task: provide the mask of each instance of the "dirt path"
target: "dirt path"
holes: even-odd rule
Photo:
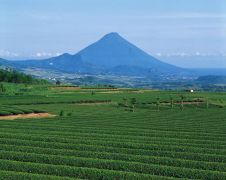
[[[4,116],[0,116],[0,120],[4,119],[11,120],[16,119],[20,119],[35,118],[40,118],[49,117],[53,117],[57,115],[53,115],[46,113],[31,113],[29,114],[22,114],[14,115]]]

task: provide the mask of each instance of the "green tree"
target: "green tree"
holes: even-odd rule
[[[223,102],[221,99],[220,99],[219,100],[221,104],[221,107]]]
[[[209,105],[208,103],[208,99],[206,99],[206,104],[207,110]]]
[[[183,100],[186,99],[186,96],[182,94],[180,95],[181,99],[181,110],[185,109],[184,108],[183,104]]]
[[[133,113],[134,111],[134,106],[136,102],[136,98],[134,97],[132,97],[131,99],[130,97],[131,103],[133,106]]]
[[[7,90],[7,88],[2,84],[4,83],[0,83],[0,92],[6,92]]]
[[[7,72],[9,68],[8,64],[5,68],[5,69]]]
[[[157,97],[157,103],[156,104],[158,108],[158,112],[159,110],[160,102],[159,102],[161,98],[162,97]]]
[[[66,116],[66,110],[64,109],[62,109],[60,113],[60,116]]]
[[[127,105],[123,106],[125,107],[126,114],[128,110],[129,110]]]
[[[123,97],[124,102],[125,101],[127,107],[127,98]]]
[[[14,75],[17,71],[14,67],[13,72]]]
[[[60,82],[61,81],[57,80],[56,84],[60,84]]]
[[[196,105],[196,110],[199,106],[199,99],[198,97]]]
[[[170,96],[171,104],[170,102],[171,106],[171,109],[173,109],[174,103],[174,98],[171,94]]]
[[[73,116],[75,114],[73,109],[72,111],[71,111],[66,115],[70,116]]]

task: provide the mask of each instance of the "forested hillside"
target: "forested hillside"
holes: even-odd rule
[[[52,84],[52,83],[46,80],[42,79],[41,80],[33,78],[31,75],[27,75],[23,73],[18,72],[14,69],[8,67],[4,70],[5,69],[0,69],[0,82],[5,82],[21,84],[21,83],[30,84]]]
[[[208,83],[226,83],[226,76],[220,75],[209,75],[205,76],[201,76],[196,80],[197,82]]]

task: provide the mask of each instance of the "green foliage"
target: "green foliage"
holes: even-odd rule
[[[66,116],[66,110],[65,109],[61,109],[60,116]]]
[[[73,116],[75,114],[73,110],[71,111],[66,115],[70,116]]]
[[[48,175],[35,174],[24,172],[5,171],[0,171],[0,175],[1,179],[8,180],[26,180],[24,179],[38,180],[42,179],[43,180],[69,180],[72,178],[66,178],[54,176]]]
[[[36,109],[44,110],[51,114],[58,114],[62,106],[68,111],[67,117],[57,116],[52,118],[16,120],[12,121],[6,120],[1,120],[0,143],[0,177],[7,179],[46,179],[63,178],[68,179],[72,178],[89,179],[204,179],[220,180],[226,179],[226,160],[225,156],[226,152],[225,122],[226,110],[219,108],[219,101],[209,101],[209,110],[206,109],[205,97],[226,100],[225,93],[184,93],[187,97],[185,101],[194,103],[190,104],[184,103],[185,111],[179,111],[181,98],[178,96],[183,92],[153,92],[133,93],[132,97],[136,98],[136,113],[125,113],[126,109],[131,110],[125,104],[124,98],[129,99],[132,93],[97,93],[94,97],[90,96],[91,90],[87,93],[64,93],[60,94],[54,93],[48,96],[22,95],[13,96],[1,95],[0,99],[2,104],[0,109],[18,110],[29,109]],[[158,103],[170,103],[169,94],[174,96],[175,107],[171,110],[169,105],[161,105],[161,112],[156,111],[156,97],[162,97]],[[102,104],[78,105],[73,102],[101,102],[108,99],[112,99],[112,104]],[[199,104],[199,110],[195,108],[198,97],[204,102]],[[77,116],[68,116],[73,109]],[[17,103],[30,105],[8,105]],[[47,103],[43,107],[42,103]]]
[[[97,92],[93,91],[92,90],[91,95],[95,95],[96,93]]]
[[[126,107],[127,105],[127,98],[123,97],[123,100],[125,101]]]
[[[14,114],[8,111],[6,111],[2,110],[4,111],[1,110],[0,112],[0,116],[3,116],[12,115]]]
[[[10,108],[11,109],[7,108],[0,108],[4,111],[6,111],[12,113],[14,115],[20,114],[24,114],[24,112],[16,109]]]
[[[0,69],[0,82],[18,83],[21,84],[21,83],[30,84],[53,84],[49,82],[48,81],[43,79],[41,80],[33,78],[31,75],[27,75],[23,73],[20,73],[15,70],[11,71],[8,71],[9,67],[8,66],[6,70]]]
[[[135,97],[131,97],[130,99],[131,101],[132,106],[133,104],[132,109],[133,113],[134,111],[134,106],[136,102],[136,98]]]
[[[131,97],[130,100],[131,100],[131,104],[133,104],[133,106],[136,102],[136,98],[135,97]]]
[[[4,83],[0,83],[0,92],[6,92],[7,90],[7,88],[2,84]]]
[[[59,79],[58,81],[57,79],[56,84],[59,85],[60,83]]]
[[[17,108],[16,109],[21,111],[25,114],[35,113],[34,112],[34,110],[27,109],[23,109]],[[37,110],[36,111],[37,113]]]
[[[38,109],[28,109],[34,112],[35,113],[45,113],[46,111]]]

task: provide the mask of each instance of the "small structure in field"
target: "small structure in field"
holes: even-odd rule
[[[194,90],[192,89],[187,89],[186,92],[194,92]]]

